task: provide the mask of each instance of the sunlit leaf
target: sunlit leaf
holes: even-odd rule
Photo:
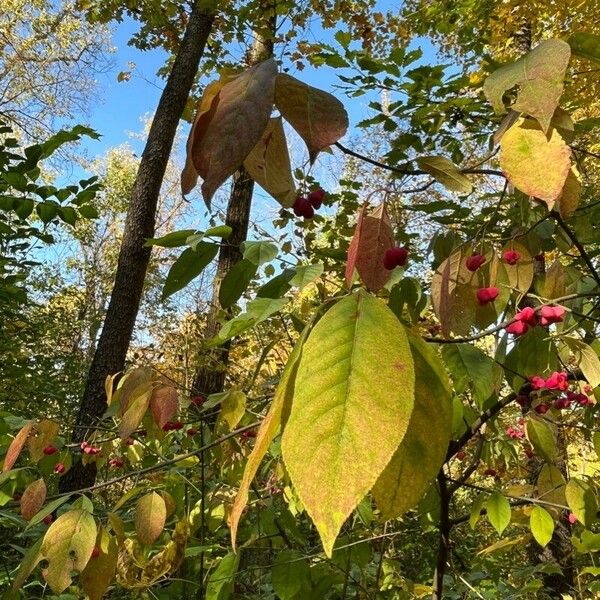
[[[487,518],[492,525],[500,535],[501,535],[511,521],[511,507],[506,497],[502,493],[495,491],[488,499],[486,503]]]
[[[458,168],[453,162],[445,157],[439,156],[424,156],[416,159],[419,168],[425,171],[431,175],[440,183],[449,190],[465,194],[472,192],[473,187],[470,181]]]
[[[151,492],[140,498],[136,506],[135,513],[135,528],[138,539],[145,545],[150,545],[154,543],[163,531],[166,519],[166,507],[164,499],[160,495],[155,492]]]
[[[551,541],[554,530],[554,521],[551,515],[543,508],[539,506],[534,506],[530,515],[530,528],[533,536],[540,546],[544,547]]]

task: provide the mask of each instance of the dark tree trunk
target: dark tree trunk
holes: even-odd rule
[[[232,228],[232,233],[227,243],[222,246],[219,253],[217,269],[213,284],[212,298],[204,332],[204,339],[209,339],[215,336],[219,330],[218,315],[220,307],[219,302],[219,291],[222,280],[234,264],[241,259],[240,245],[247,237],[254,183],[243,167],[234,174],[225,223]],[[201,364],[195,374],[192,388],[194,394],[208,395],[223,391],[231,345],[229,341],[219,347],[201,355]],[[257,34],[247,61],[249,66],[273,56],[273,39]],[[267,18],[269,31],[275,32],[275,14]],[[274,9],[271,5],[270,12]]]
[[[144,246],[145,240],[154,236],[156,211],[159,194],[178,125],[190,93],[202,54],[213,24],[214,15],[201,8],[201,0],[194,3],[180,47],[158,104],[138,170],[129,204],[113,289],[102,330],[88,375],[72,439],[78,442],[89,435],[89,430],[102,416],[107,408],[104,383],[107,376],[123,370],[141,299],[151,248]],[[61,491],[72,491],[93,485],[96,474],[95,464],[85,467],[77,462],[61,480]]]

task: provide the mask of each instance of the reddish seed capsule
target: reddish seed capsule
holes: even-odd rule
[[[485,256],[478,254],[473,254],[466,259],[466,266],[469,271],[474,272],[478,270],[486,261]]]
[[[521,394],[517,396],[516,400],[517,404],[518,404],[522,407],[526,406],[526,405],[528,401],[528,396],[523,394]]]
[[[91,554],[91,558],[93,559],[97,558],[100,554],[100,549],[96,546],[94,546],[94,547]]]
[[[46,446],[43,450],[43,454],[48,456],[51,455],[55,454],[58,451],[56,447],[52,445],[48,445],[50,446]]]
[[[62,463],[57,463],[54,468],[53,470],[55,474],[61,474],[65,472],[66,468],[64,464]]]
[[[48,514],[42,521],[43,523],[47,525],[51,524],[53,522],[53,518],[52,514]]]
[[[129,437],[128,438],[124,440],[125,445],[129,446],[133,445],[135,440],[133,438]]]
[[[203,405],[206,400],[203,396],[193,396],[190,401],[192,405],[197,406],[199,407]]]
[[[191,437],[192,436],[196,435],[198,433],[198,429],[193,428],[189,428],[186,432],[187,435]]]
[[[496,470],[492,468],[489,468],[484,471],[484,475],[494,477],[497,475],[497,471]]]
[[[325,191],[320,188],[311,192],[310,192],[307,198],[308,200],[315,210],[318,210],[321,206],[325,195]]]
[[[565,310],[562,306],[544,306],[539,310],[540,322],[541,326],[546,326],[553,323],[557,323],[562,322],[564,318]]]
[[[517,320],[509,324],[506,328],[506,332],[517,336],[523,335],[527,332],[529,328],[528,324],[522,321]]]
[[[115,468],[120,468],[124,465],[124,461],[122,459],[116,458],[111,458],[108,463],[110,467]]]
[[[499,293],[499,289],[495,287],[479,288],[476,294],[478,301],[480,305],[484,305],[492,302],[498,297]]]
[[[570,512],[567,518],[569,523],[571,524],[575,524],[577,521],[578,520],[574,513]]]
[[[525,455],[529,458],[533,458],[534,454],[533,450],[529,447],[526,447],[524,450]]]
[[[22,494],[19,492],[15,492],[12,497],[13,500],[16,501],[20,501]]]
[[[463,461],[466,456],[466,452],[462,450],[459,450],[455,455],[458,460]]]
[[[296,216],[303,217],[306,219],[311,219],[314,215],[314,209],[312,205],[307,198],[303,197],[298,197],[294,203],[293,207],[293,211]]]
[[[395,247],[389,249],[385,252],[383,262],[384,266],[387,270],[391,270],[398,266],[403,266],[406,264],[408,255],[408,249],[404,247]]]
[[[82,441],[80,445],[81,450],[83,450],[84,451],[88,446],[89,448],[89,443],[86,441]]]
[[[514,250],[508,250],[504,252],[503,251],[502,257],[504,261],[510,265],[514,265],[520,260],[521,256],[519,252]]]
[[[548,412],[549,408],[546,404],[537,404],[534,409],[536,413],[544,415],[542,414],[544,414]]]
[[[147,431],[144,429],[140,429],[139,431],[138,429],[137,435],[140,437],[145,437],[147,435]]]

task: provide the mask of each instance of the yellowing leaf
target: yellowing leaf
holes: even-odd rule
[[[32,460],[36,463],[44,457],[43,449],[49,445],[55,438],[58,434],[60,428],[58,423],[49,419],[45,419],[37,423],[34,424],[32,431],[27,440],[28,449]]]
[[[513,547],[518,545],[523,546],[526,542],[530,540],[530,535],[526,534],[528,535],[523,535],[499,540],[499,541],[481,550],[476,554],[483,556],[494,553],[508,550]]]
[[[570,349],[574,356],[577,364],[591,387],[594,388],[600,385],[600,359],[592,347],[579,339],[564,336],[562,339]]]
[[[248,458],[238,492],[235,498],[229,519],[229,523],[233,548],[235,549],[237,532],[242,513],[247,503],[250,486],[259,468],[260,464],[276,434],[282,422],[286,421],[290,412],[299,360],[301,356],[303,345],[311,328],[306,327],[302,333],[287,361],[270,407],[267,414],[259,426],[254,446]]]
[[[89,597],[90,600],[100,600],[103,596],[114,577],[117,565],[118,547],[116,539],[107,532],[105,528],[100,527],[98,533],[96,543],[99,553],[97,557],[92,557],[83,571],[80,576],[80,583],[83,590]]]
[[[566,502],[565,497],[565,481],[564,477],[560,471],[556,466],[549,464],[544,464],[539,472],[536,484],[536,497],[546,502],[559,505],[564,506]]]
[[[28,422],[17,434],[8,448],[3,465],[2,472],[7,472],[12,468],[19,456],[26,442],[34,424],[33,422]]]
[[[526,425],[526,433],[529,441],[538,455],[548,462],[552,462],[556,456],[557,452],[556,441],[552,430],[547,422],[538,417],[530,416]]]
[[[349,288],[351,285],[355,267],[368,290],[375,292],[384,287],[392,272],[384,267],[384,256],[387,250],[394,246],[394,236],[392,226],[387,211],[385,203],[381,203],[371,214],[366,214],[366,206],[360,210],[354,234],[348,250],[346,273],[346,281]]]
[[[426,156],[416,158],[419,168],[430,174],[440,183],[449,190],[465,194],[470,193],[473,188],[470,181],[451,160],[441,156]]]
[[[118,430],[119,436],[123,439],[128,438],[137,428],[141,422],[148,408],[152,394],[152,382],[144,382],[131,392],[131,397],[126,410],[122,417]]]
[[[391,460],[377,481],[373,489],[375,500],[385,520],[402,515],[418,503],[428,486],[437,474],[445,459],[452,428],[452,397],[446,372],[436,353],[420,338],[412,333],[408,335],[415,368],[415,397],[414,406],[407,432]]]
[[[150,400],[150,408],[155,422],[158,428],[162,428],[171,418],[177,411],[179,403],[178,394],[177,390],[173,387],[169,385],[165,385],[158,388],[153,391]]]
[[[271,119],[261,139],[244,160],[244,166],[253,180],[257,183],[279,202],[284,207],[291,207],[294,203],[296,196],[296,190],[291,168],[289,153],[281,117]]]
[[[575,165],[573,165],[570,170],[560,195],[557,201],[558,209],[561,215],[564,219],[569,218],[574,213],[578,206],[580,200],[582,187],[580,174]]]
[[[296,379],[291,413],[282,436],[282,450],[284,461],[299,497],[319,531],[326,554],[331,557],[334,542],[343,523],[373,485],[389,461],[405,435],[414,404],[414,366],[406,333],[393,313],[378,299],[360,291],[341,300],[318,321],[304,345]]]
[[[532,510],[530,516],[530,528],[534,538],[540,546],[544,547],[551,541],[554,530],[554,521],[551,515],[543,508],[539,506],[535,506]]]
[[[589,529],[596,520],[598,509],[598,505],[594,489],[586,482],[580,479],[575,478],[571,478],[568,482],[565,489],[565,494],[567,503],[570,509],[581,523],[582,523]]]
[[[492,73],[484,83],[484,93],[498,114],[505,111],[503,94],[518,85],[517,98],[510,108],[529,115],[538,120],[544,131],[547,131],[563,90],[564,81],[566,70],[570,57],[570,45],[560,39],[550,39],[542,42],[526,55],[513,63],[503,66]]]
[[[153,370],[149,367],[140,367],[132,370],[126,374],[120,379],[116,390],[113,394],[113,402],[119,402],[119,409],[118,414],[123,415],[127,409],[134,395],[137,395],[139,386],[153,382]]]
[[[307,145],[311,162],[316,158],[318,152],[338,141],[346,132],[348,125],[348,116],[341,102],[328,93],[308,85],[286,74],[279,74],[276,79],[275,92],[275,103],[281,114],[293,127]]]
[[[511,240],[502,248],[502,252],[513,250],[519,253],[520,257],[516,264],[512,265],[503,260],[501,262],[502,268],[506,274],[507,283],[511,288],[520,292],[525,293],[529,290],[534,276],[534,262],[527,248],[517,240]]]
[[[20,501],[20,511],[24,519],[28,521],[32,519],[35,514],[37,514],[45,502],[47,491],[46,485],[43,479],[38,479],[30,484],[24,491]]]
[[[82,509],[75,509],[63,514],[51,524],[44,537],[41,549],[41,559],[48,561],[48,566],[43,572],[43,576],[54,593],[59,594],[65,590],[71,583],[71,574],[73,570],[82,571],[88,563],[95,544],[97,530],[94,519],[90,513]]]
[[[193,137],[190,151],[195,171],[203,178],[202,191],[205,202],[208,206],[217,188],[240,167],[245,159],[260,140],[268,124],[273,105],[275,81],[277,67],[274,59],[269,59],[251,68],[224,84],[212,102],[206,127],[201,131],[192,131]]]
[[[229,390],[226,394],[221,403],[221,410],[219,416],[218,421],[222,423],[226,423],[230,431],[236,427],[245,413],[246,405],[246,395],[242,392],[238,390]]]
[[[508,179],[513,185],[525,194],[544,201],[550,210],[553,206],[561,194],[571,167],[571,151],[559,134],[555,129],[551,129],[549,140],[543,131],[533,122],[520,119],[517,123],[510,128],[503,136],[501,145],[500,164]]]
[[[163,531],[166,519],[166,505],[164,499],[154,491],[141,497],[136,506],[134,521],[137,537],[143,544],[150,545],[154,543]]]

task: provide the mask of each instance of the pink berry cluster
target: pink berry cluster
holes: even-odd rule
[[[487,261],[484,255],[477,253],[473,253],[472,255],[466,258],[466,267],[470,272],[475,272]],[[519,262],[521,255],[518,251],[512,250],[505,250],[502,255],[502,260],[508,264],[514,266]]]
[[[506,434],[510,439],[517,440],[523,439],[525,434],[522,426],[522,422],[520,422],[520,425],[516,427],[510,426],[506,430]]]
[[[589,396],[593,393],[591,386],[587,385],[583,388],[585,393],[575,390],[569,390],[569,382],[567,372],[554,372],[546,379],[540,376],[534,376],[530,378],[531,387],[533,391],[547,390],[553,392],[560,392],[561,394],[553,400],[553,404],[554,408],[560,410],[570,408],[572,404],[577,404],[581,406],[586,406],[595,404],[595,400]],[[551,407],[543,401],[535,406],[534,410],[539,414],[545,414]]]
[[[326,193],[323,189],[320,188],[309,193],[308,196],[298,196],[295,201],[292,207],[294,214],[299,217],[303,217],[305,219],[312,219],[315,213],[321,206]]]
[[[93,456],[101,453],[101,448],[92,446],[88,441],[83,441],[80,445],[80,447],[84,454]]]
[[[124,463],[123,459],[116,457],[109,459],[108,463],[111,468],[119,468],[123,467]]]
[[[562,322],[564,318],[565,310],[563,306],[548,306],[541,307],[538,311],[530,307],[526,307],[515,314],[514,319],[506,328],[507,332],[518,336],[526,333],[530,327],[535,327],[536,325],[547,326],[554,323]]]
[[[496,287],[487,287],[485,288],[481,288],[477,290],[476,295],[479,304],[483,306],[492,302],[498,297],[499,293],[499,289]]]
[[[383,262],[385,269],[389,270],[393,270],[396,266],[405,266],[408,256],[408,249],[405,247],[394,247],[387,250],[384,255]]]
[[[163,425],[162,429],[166,432],[171,431],[178,431],[182,429],[184,424],[180,421],[168,421]]]

